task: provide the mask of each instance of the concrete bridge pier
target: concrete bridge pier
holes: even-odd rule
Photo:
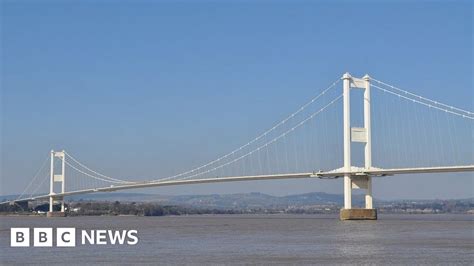
[[[348,201],[349,205],[345,204],[344,208],[340,210],[340,220],[377,220],[377,210],[373,208],[372,203],[372,196],[371,191],[372,181],[370,176],[352,176],[350,179],[349,189],[349,194],[345,194],[345,201]],[[352,208],[351,199],[352,189],[366,189],[365,202],[365,208]]]
[[[49,210],[47,213],[47,217],[64,217],[66,216],[65,212],[64,203],[64,199],[63,197],[59,198],[53,197],[55,196],[50,196],[49,199]],[[58,200],[61,204],[61,210],[59,211],[54,211],[54,204],[57,203],[58,203]]]

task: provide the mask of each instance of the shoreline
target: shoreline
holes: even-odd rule
[[[162,215],[141,215],[119,214],[116,215],[112,214],[90,215],[66,215],[66,217],[179,217],[183,216],[186,217],[193,216],[197,217],[210,216],[215,217],[222,216],[220,217],[235,216],[295,216],[338,216],[338,213],[203,213],[199,214],[193,213],[195,214],[182,214],[178,215],[174,214]],[[470,216],[474,217],[474,213],[409,213],[383,212],[378,215],[387,216],[396,216],[394,215],[403,216],[412,216],[416,215],[421,216],[444,216],[448,215],[457,216]],[[46,217],[46,212],[45,214],[23,213],[16,213],[8,214],[0,213],[0,217]]]

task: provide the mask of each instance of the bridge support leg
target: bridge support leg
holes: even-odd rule
[[[352,207],[352,183],[351,176],[349,175],[345,175],[344,178],[344,209],[351,209]]]
[[[54,202],[53,197],[49,197],[49,212],[53,212],[53,206]]]
[[[367,209],[371,209],[373,208],[372,193],[372,177],[370,176],[368,176],[366,193],[365,198],[365,208]]]

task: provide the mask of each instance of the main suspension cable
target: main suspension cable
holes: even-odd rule
[[[319,94],[313,98],[308,102],[299,108],[299,109],[282,120],[269,129],[264,132],[252,140],[236,149],[214,160],[193,169],[171,176],[163,178],[152,180],[151,182],[168,180],[173,179],[179,177],[185,176],[188,174],[195,172],[225,159],[231,156],[240,151],[264,137],[274,130],[288,121],[301,112],[307,107],[324,95],[331,89],[335,87],[339,83],[340,79],[335,80],[330,86],[325,89]]]

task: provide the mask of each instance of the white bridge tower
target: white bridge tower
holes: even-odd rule
[[[372,167],[371,140],[371,105],[370,82],[370,78],[367,74],[362,78],[358,78],[352,77],[349,73],[345,73],[342,78],[343,80],[343,117],[344,151],[344,164],[343,168],[344,176],[344,207],[340,212],[340,220],[377,220],[377,211],[373,209],[372,194],[372,177],[367,174],[361,174],[353,175],[354,170],[351,161],[351,146],[352,142],[358,142],[365,143],[364,155],[364,166],[365,170],[370,171]],[[363,98],[364,102],[364,127],[351,127],[350,102],[350,95],[351,89],[364,89],[364,94]],[[352,189],[366,189],[365,202],[365,208],[352,208]]]
[[[47,214],[48,217],[65,216],[64,197],[55,197],[56,193],[55,192],[55,183],[61,183],[61,193],[65,193],[65,154],[64,150],[59,152],[55,152],[54,150],[51,150],[50,167],[50,182],[49,205],[49,211]],[[55,171],[55,166],[54,162],[55,158],[56,157],[61,159],[61,173],[56,175]],[[61,208],[60,212],[54,212],[53,204],[55,200],[60,200],[61,204]]]

